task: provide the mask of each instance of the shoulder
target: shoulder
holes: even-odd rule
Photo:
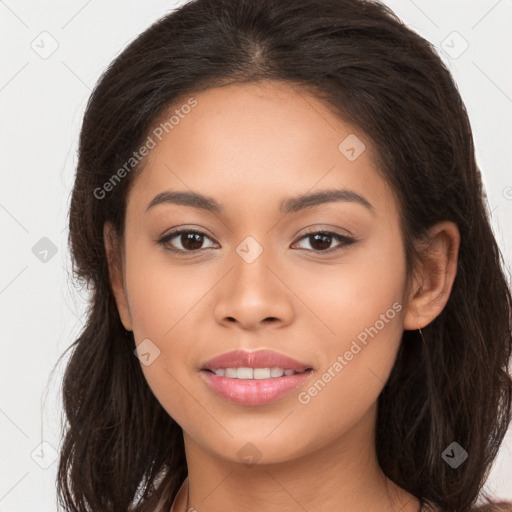
[[[470,512],[512,512],[512,502],[501,501],[501,502],[490,503],[486,504],[478,505],[473,507]]]
[[[512,512],[512,502],[501,501],[499,502],[489,503],[477,505],[473,505],[467,512]],[[435,505],[429,501],[425,501],[422,512],[451,512],[446,509]]]

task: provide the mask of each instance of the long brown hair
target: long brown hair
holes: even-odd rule
[[[325,100],[335,114],[361,128],[375,144],[380,172],[392,187],[399,202],[402,233],[410,278],[418,263],[415,242],[431,226],[446,219],[457,224],[461,237],[457,273],[450,297],[442,313],[422,331],[405,331],[393,370],[379,398],[376,444],[379,463],[386,476],[410,493],[452,512],[466,512],[476,502],[511,420],[512,384],[509,368],[512,346],[511,323],[511,295],[504,273],[504,264],[491,227],[467,113],[452,77],[429,42],[407,28],[385,5],[365,0],[194,0],[167,14],[138,36],[109,66],[96,85],[88,103],[81,128],[77,168],[70,208],[69,239],[75,275],[91,292],[86,324],[75,343],[63,380],[63,401],[67,424],[59,462],[58,483],[59,502],[67,511],[150,511],[159,497],[167,511],[187,473],[181,427],[162,408],[147,384],[135,353],[133,335],[124,331],[111,290],[102,229],[108,220],[123,237],[126,200],[135,173],[143,171],[144,159],[129,169],[125,166],[164,113],[194,93],[226,84],[274,80],[284,81]],[[455,441],[470,455],[456,470],[443,461],[442,452]]]

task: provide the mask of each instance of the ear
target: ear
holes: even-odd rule
[[[128,331],[133,330],[131,316],[129,309],[126,291],[124,283],[124,267],[122,247],[118,235],[113,226],[109,221],[104,224],[103,234],[104,242],[108,265],[110,282],[121,321],[124,327]]]
[[[458,253],[460,242],[460,233],[454,222],[444,221],[433,226],[428,232],[425,240],[420,243],[427,246],[421,253],[421,260],[418,271],[414,277],[404,317],[404,330],[413,330],[424,327],[434,320],[441,312],[448,301],[456,275],[458,262]]]

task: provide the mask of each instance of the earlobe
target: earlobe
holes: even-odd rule
[[[426,245],[426,249],[421,250],[421,258],[419,276],[414,284],[407,306],[404,318],[404,330],[413,330],[424,327],[433,321],[443,310],[449,298],[456,275],[458,262],[458,253],[460,242],[460,233],[454,222],[444,221],[432,227],[422,245]]]
[[[121,321],[124,327],[128,331],[133,330],[131,318],[123,276],[123,263],[122,252],[118,237],[111,223],[107,222],[104,225],[103,234],[105,250],[108,264],[110,282]]]

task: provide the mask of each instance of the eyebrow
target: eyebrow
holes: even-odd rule
[[[292,197],[282,201],[280,208],[280,212],[287,214],[296,212],[322,204],[340,201],[357,203],[367,208],[370,212],[374,214],[374,207],[367,199],[353,191],[346,189],[328,189],[312,193]],[[215,199],[196,192],[186,191],[173,191],[169,190],[160,193],[155,196],[146,208],[146,212],[157,205],[167,203],[191,207],[204,210],[216,214],[220,214],[224,213],[224,208]]]

